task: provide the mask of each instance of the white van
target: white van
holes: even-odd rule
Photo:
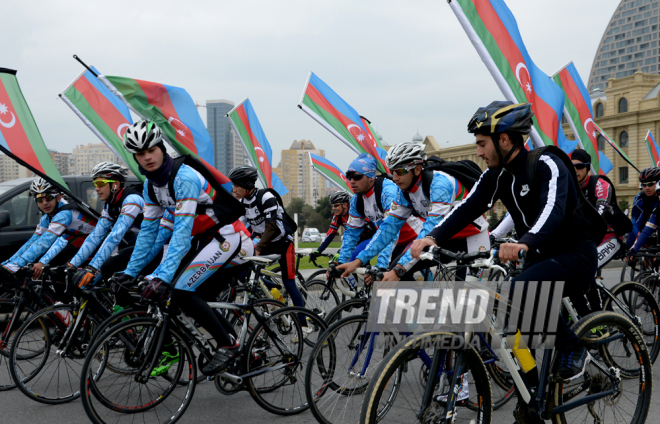
[[[307,228],[303,230],[301,238],[301,242],[305,243],[306,242],[321,242],[322,238],[317,228]]]

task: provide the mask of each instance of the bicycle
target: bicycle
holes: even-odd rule
[[[599,311],[586,316],[575,324],[573,329],[592,356],[586,372],[575,381],[566,383],[558,378],[550,379],[552,350],[544,350],[538,389],[530,388],[519,372],[520,364],[511,353],[507,338],[491,324],[489,334],[494,342],[501,345],[498,351],[520,394],[521,401],[514,413],[517,422],[524,422],[534,417],[560,423],[585,422],[587,413],[597,422],[619,422],[618,417],[629,416],[631,423],[643,423],[647,416],[652,392],[651,362],[641,335],[633,324],[621,315],[606,311]],[[370,423],[391,421],[428,423],[449,420],[492,422],[492,401],[487,371],[476,351],[469,344],[454,352],[437,348],[436,339],[444,337],[452,337],[452,333],[432,332],[408,337],[391,350],[375,372],[378,377],[371,380],[362,406],[361,422]],[[630,362],[627,369],[638,368],[637,378],[622,378],[619,364],[607,362],[616,346],[625,342],[635,351],[626,357]],[[459,377],[467,369],[473,380],[468,392],[471,399],[476,390],[477,408],[462,408],[457,396],[464,380]],[[417,361],[422,346],[435,345],[431,367]],[[488,259],[488,252],[478,252],[463,255],[463,259]],[[607,328],[608,337],[591,338],[592,330]],[[439,249],[433,249],[427,254],[439,262],[438,254],[453,254]],[[634,399],[622,393],[627,386],[638,396]],[[634,410],[634,414],[617,408],[623,404],[630,405]],[[451,379],[447,374],[447,357],[454,358],[451,362]],[[472,333],[466,332],[463,340],[472,340]],[[492,254],[484,265],[492,266]],[[397,380],[391,378],[397,374],[402,376]],[[419,375],[426,367],[428,372]],[[414,378],[418,375],[427,378]]]
[[[80,390],[84,408],[89,418],[95,423],[157,419],[171,424],[181,418],[192,399],[197,381],[197,368],[202,367],[211,360],[216,349],[191,323],[180,311],[171,309],[165,302],[149,302],[148,317],[134,318],[111,327],[90,348],[81,372]],[[237,340],[241,348],[241,353],[226,371],[213,376],[217,389],[227,395],[245,389],[260,406],[270,412],[282,415],[298,414],[308,408],[306,400],[301,398],[296,385],[303,380],[301,374],[310,348],[314,345],[317,336],[327,328],[322,319],[308,309],[297,307],[285,307],[269,312],[262,310],[259,305],[272,300],[256,299],[258,283],[253,279],[248,284],[243,303],[208,302],[213,309],[237,310],[244,319]],[[169,369],[170,378],[166,379],[150,374],[158,363],[164,340],[170,340],[180,360]],[[252,262],[257,273],[277,259],[276,255],[244,258]],[[111,364],[116,371],[108,375],[103,372]],[[251,318],[256,318],[256,323],[249,332]],[[303,333],[304,325],[312,328],[311,332]]]

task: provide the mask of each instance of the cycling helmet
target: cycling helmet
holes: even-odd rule
[[[342,190],[334,193],[330,196],[329,201],[331,205],[346,203],[350,203],[351,197],[351,195],[345,191]]]
[[[656,166],[652,166],[644,169],[640,172],[639,177],[640,182],[655,182],[660,181],[660,168]]]
[[[124,182],[129,169],[114,163],[108,162],[102,162],[93,167],[91,173],[92,179],[102,178],[115,179],[119,181]]]
[[[406,142],[397,144],[390,148],[386,157],[386,165],[390,170],[406,168],[410,169],[419,164],[421,164],[425,161],[427,156],[424,151],[425,147],[423,144]]]
[[[255,188],[255,183],[258,177],[258,172],[256,168],[251,166],[240,166],[232,169],[227,177],[232,181],[232,183],[240,187],[244,188],[248,190]]]
[[[124,143],[126,150],[134,154],[146,150],[163,142],[163,134],[161,130],[154,122],[147,120],[141,120],[128,127],[124,135]]]
[[[59,190],[55,187],[49,182],[43,178],[39,177],[32,181],[30,188],[30,192],[35,195],[55,194],[59,194]]]
[[[468,123],[468,132],[475,134],[497,134],[507,132],[516,132],[522,134],[528,134],[531,130],[533,123],[532,117],[534,116],[530,103],[523,103],[517,104],[507,101],[496,101],[485,107],[479,108]]]

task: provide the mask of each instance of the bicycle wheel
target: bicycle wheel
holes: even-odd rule
[[[62,304],[46,308],[33,314],[21,327],[16,336],[10,352],[10,371],[13,379],[20,391],[34,401],[49,404],[59,404],[69,402],[79,397],[79,384],[80,374],[91,336],[98,326],[98,321],[89,314],[78,316],[74,322],[73,317],[77,307],[73,305]]]
[[[90,346],[94,344],[98,336],[105,333],[108,329],[117,324],[134,318],[142,318],[147,316],[147,309],[138,307],[136,308],[128,308],[118,312],[105,319],[98,327],[92,336],[89,343]]]
[[[365,312],[368,308],[369,300],[365,298],[358,298],[349,300],[340,304],[336,307],[326,316],[325,321],[329,325],[341,319],[351,315],[359,315]]]
[[[327,281],[327,279],[325,278],[327,270],[326,269],[323,269],[316,271],[307,278],[306,281],[318,280]]]
[[[300,290],[305,300],[305,307],[317,313],[322,319],[337,306],[340,304],[339,298],[334,289],[327,284],[327,282],[319,280],[309,280],[304,285],[304,290]]]
[[[12,379],[9,362],[9,358],[12,345],[16,335],[24,321],[35,312],[29,307],[25,306],[22,313],[14,320],[15,308],[15,301],[4,299],[0,299],[0,391],[4,391],[13,389],[17,386]]]
[[[586,405],[550,416],[553,422],[564,424],[581,422],[624,423],[636,424],[645,422],[649,410],[652,392],[652,368],[646,347],[641,335],[627,318],[607,310],[590,314],[579,321],[572,328],[593,357],[592,361],[587,365],[584,375],[576,380],[567,383],[555,380],[551,382],[549,399],[553,403],[555,412],[560,407],[593,395],[613,390],[613,394],[593,400]],[[624,361],[624,356],[617,357],[617,365],[609,363],[607,356],[603,349],[612,350],[613,345],[627,345],[631,352],[625,356],[625,368],[638,370],[636,378],[620,378],[618,365]],[[615,340],[605,341],[592,338],[592,329],[606,328],[610,334],[617,334],[623,336]]]
[[[321,335],[308,360],[305,375],[305,388],[307,400],[314,417],[321,423],[354,423],[359,421],[360,410],[364,394],[375,369],[391,348],[397,344],[396,336],[390,333],[382,334],[366,332],[367,315],[357,315],[348,317],[334,323]]]
[[[510,401],[515,396],[515,389],[513,380],[511,374],[503,361],[499,358],[495,352],[490,346],[491,339],[490,335],[486,335],[486,340],[479,338],[480,344],[479,354],[482,359],[491,378],[491,387],[494,411],[500,408]],[[466,405],[474,411],[479,406],[475,403],[470,402]]]
[[[269,335],[263,325],[257,324],[243,352],[243,366],[247,372],[258,372],[259,374],[245,379],[248,391],[254,400],[265,410],[278,415],[291,415],[300,413],[309,408],[305,395],[304,382],[305,367],[310,353],[320,336],[327,328],[326,323],[314,313],[304,308],[296,307],[286,307],[273,312],[265,322],[276,338]],[[302,320],[311,329],[311,333],[303,333]]]
[[[650,291],[643,284],[632,282],[623,282],[611,289],[610,293],[619,302],[615,302],[612,297],[605,295],[605,301],[603,306],[603,310],[616,312],[628,318],[635,324],[645,340],[651,362],[655,362],[660,352],[660,307],[656,299]]]
[[[299,271],[296,271],[296,278],[297,282],[301,285],[304,285],[306,280],[305,279]],[[275,267],[271,269],[272,272],[280,274],[280,276],[278,277],[282,278],[281,275],[281,269],[280,265]]]
[[[660,302],[660,275],[653,272],[654,273],[647,274],[645,278],[639,280],[639,283],[645,286],[653,294],[656,299]]]
[[[440,422],[449,415],[445,410],[446,400],[449,393],[457,394],[456,410],[449,412],[453,423],[468,423],[475,422],[490,424],[492,417],[492,406],[491,387],[487,370],[477,352],[471,347],[464,350],[465,369],[467,376],[457,378],[458,385],[452,388],[447,374],[448,368],[441,368],[439,374],[434,376],[433,399],[428,407],[423,411],[421,403],[429,378],[429,365],[436,354],[442,355],[443,360],[442,364],[453,363],[444,359],[455,359],[458,351],[440,350],[433,347],[441,344],[442,338],[455,336],[449,333],[433,332],[408,337],[392,349],[375,371],[364,398],[361,411],[360,422],[369,424],[382,423],[423,423]],[[468,402],[477,405],[476,411],[467,407]],[[401,373],[401,377],[398,381],[394,377],[396,373]]]
[[[195,390],[197,369],[192,349],[177,330],[169,325],[166,330],[180,359],[169,369],[169,378],[148,376],[150,365],[162,352],[155,352],[155,345],[160,329],[157,318],[136,318],[113,326],[97,339],[95,343],[90,349],[82,369],[80,385],[81,397],[85,412],[93,423],[119,423],[148,422],[173,423],[180,419],[189,405]],[[100,368],[99,358],[104,358],[112,367],[105,367],[103,374],[92,378],[96,370]],[[186,385],[178,384],[186,373]]]

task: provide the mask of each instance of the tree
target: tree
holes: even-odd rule
[[[299,198],[293,198],[289,204],[285,209],[292,218],[296,212],[298,215],[298,226],[301,230],[308,227],[317,228],[321,233],[328,230],[330,219],[325,217],[310,205],[305,204],[303,199]],[[329,200],[326,196],[325,201]]]
[[[489,227],[489,231],[493,231],[499,221],[497,214],[491,211],[490,215],[488,219]]]
[[[624,199],[619,202],[619,208],[624,212],[627,210],[625,209],[629,209],[630,206],[628,201]]]
[[[306,217],[303,212],[306,205],[307,206],[302,198],[292,198],[288,206],[285,208],[288,214],[293,218],[296,213],[298,214],[298,228],[305,228],[306,221]]]
[[[323,218],[327,219],[331,219],[333,215],[332,208],[332,206],[329,200],[330,198],[331,197],[327,196],[320,199],[316,208],[315,209]]]

